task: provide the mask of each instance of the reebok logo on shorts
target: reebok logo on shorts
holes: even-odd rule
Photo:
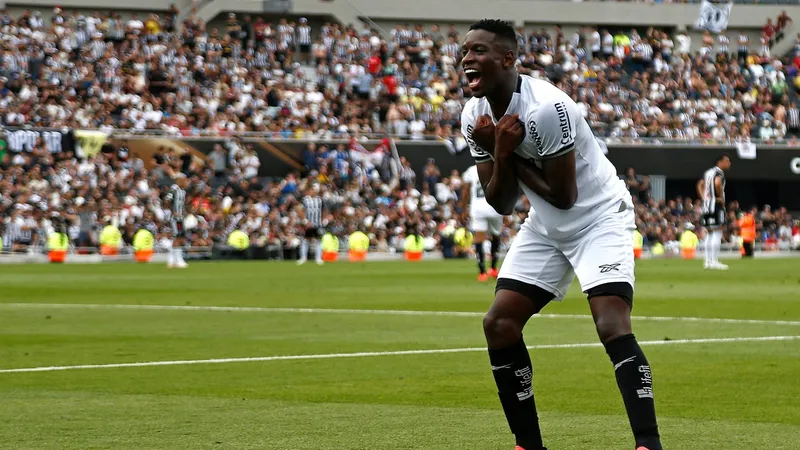
[[[619,266],[622,264],[616,263],[612,264],[604,264],[599,266],[600,272],[601,273],[608,273],[612,271],[619,271]]]

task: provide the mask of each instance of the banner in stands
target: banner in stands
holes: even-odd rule
[[[703,0],[697,20],[694,28],[707,30],[713,33],[719,33],[727,28],[731,11],[733,6],[733,0],[727,3],[713,3],[708,0]]]
[[[38,128],[24,127],[5,127],[3,138],[5,140],[8,151],[15,152],[30,151],[40,138],[50,153],[71,152],[75,150],[75,137],[73,131],[69,129]]]
[[[104,145],[105,145],[109,135],[105,132],[94,130],[75,130],[75,137],[81,151],[80,154],[87,156],[92,156],[100,152]]]
[[[205,160],[218,144],[226,148],[233,143],[233,139],[219,138],[185,138],[179,139],[164,137],[112,137],[109,142],[116,146],[124,145],[129,148],[132,156],[142,158],[148,168],[152,167],[155,155],[173,150],[183,153],[188,152],[198,159]],[[305,167],[303,156],[311,141],[279,140],[271,140],[260,138],[243,138],[238,141],[245,146],[252,145],[261,163],[259,171],[259,176],[282,177],[292,171],[303,172]],[[334,140],[332,141],[313,141],[317,147],[325,145],[332,149],[342,145],[348,148],[352,143],[347,140]],[[381,141],[371,141],[361,144],[367,153],[381,145]]]

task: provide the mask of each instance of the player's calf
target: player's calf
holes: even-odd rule
[[[498,288],[495,300],[484,320],[484,332],[487,340],[492,371],[498,390],[498,394],[511,431],[515,436],[517,445],[527,450],[543,450],[542,440],[535,403],[532,383],[533,371],[531,360],[522,336],[522,330],[530,317],[536,313],[552,298],[552,294],[543,291],[537,294],[536,301],[521,293],[516,285],[521,283],[501,278],[498,282]]]
[[[662,450],[655,412],[652,375],[649,363],[631,330],[630,316],[632,301],[632,288],[625,283],[613,283],[589,290],[589,299],[598,334],[614,367],[617,383],[622,395],[637,446],[642,446],[649,450]]]

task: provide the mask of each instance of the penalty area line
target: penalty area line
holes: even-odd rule
[[[208,364],[219,364],[303,360],[308,360],[394,356],[440,354],[476,352],[486,352],[484,347],[466,347],[464,348],[435,349],[371,352],[319,354],[232,358],[219,358],[215,359],[160,361],[125,363],[79,365],[65,366],[52,366],[6,369],[0,369],[0,374],[9,373],[53,372],[60,371],[98,369],[193,365]],[[800,340],[800,336],[765,336],[763,337],[705,338],[697,339],[663,340],[642,341],[639,345],[652,346],[699,344],[712,344],[744,342],[789,341]],[[596,342],[590,343],[556,344],[530,345],[527,349],[573,349],[602,347],[602,343]]]
[[[167,311],[232,312],[287,313],[312,314],[337,314],[415,316],[474,317],[482,317],[485,313],[479,312],[407,310],[373,309],[304,308],[213,306],[175,305],[121,304],[83,304],[41,303],[0,303],[0,308],[12,308],[23,309],[27,308],[80,309],[107,309]],[[745,319],[668,316],[635,316],[631,317],[635,321],[719,323],[736,324],[800,326],[800,321],[757,319]],[[533,319],[592,319],[592,315],[572,314],[536,314]]]

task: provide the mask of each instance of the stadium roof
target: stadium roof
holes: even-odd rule
[[[469,22],[485,17],[494,17],[512,20],[520,25],[524,23],[552,23],[606,25],[623,25],[627,24],[690,27],[695,23],[699,10],[699,4],[676,4],[656,5],[645,3],[587,1],[579,3],[567,0],[494,0],[490,1],[468,0],[406,0],[399,2],[392,0],[266,0],[198,0],[198,15],[207,21],[225,12],[263,13],[266,9],[276,13],[289,4],[293,15],[331,16],[343,23],[357,23],[362,16],[368,16],[373,19],[430,22]],[[768,18],[775,18],[785,9],[791,17],[800,17],[800,6],[774,5],[737,5],[732,10],[729,24],[730,28],[761,28]],[[0,5],[5,4],[30,8],[48,8],[58,5],[68,8],[82,8],[106,10],[111,6],[107,0],[44,0],[6,1],[0,0]],[[117,0],[114,5],[114,9],[161,11],[169,7],[170,2],[161,0]],[[173,0],[182,11],[189,10],[191,0]]]

